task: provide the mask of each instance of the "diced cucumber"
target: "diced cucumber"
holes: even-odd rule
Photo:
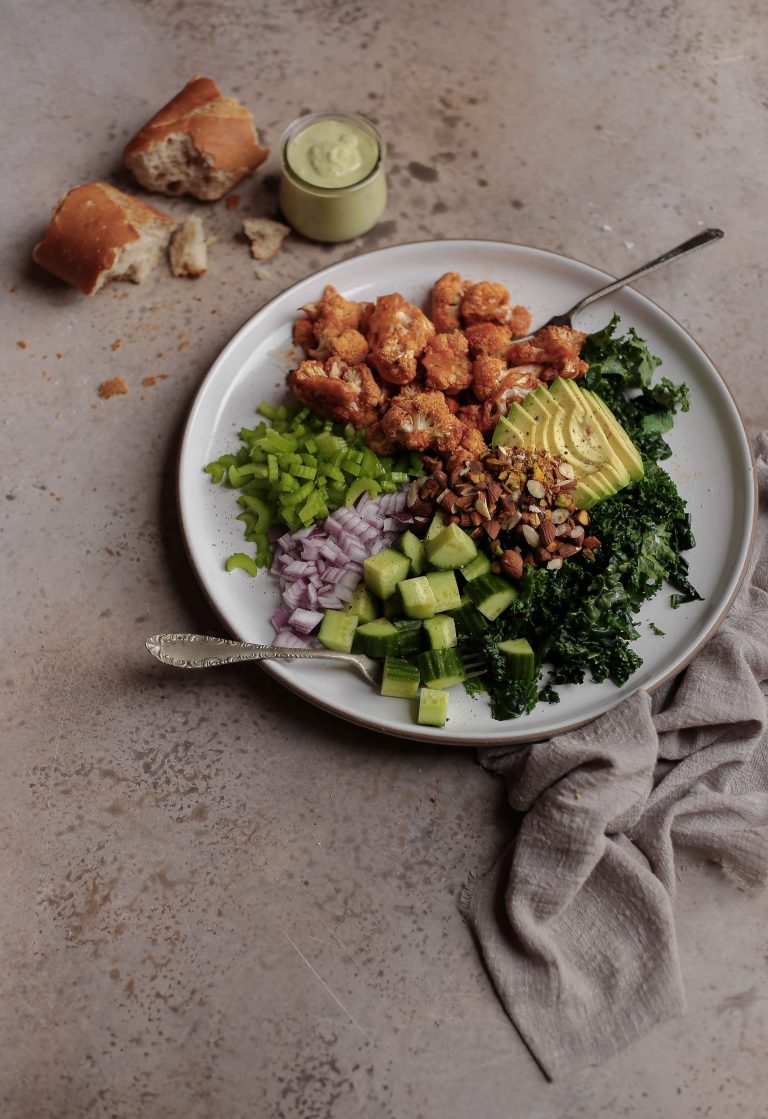
[[[397,632],[387,641],[387,655],[401,657],[413,657],[420,651],[421,643],[422,622],[418,619],[402,618],[392,620]]]
[[[511,639],[498,643],[497,648],[504,656],[508,674],[515,679],[532,680],[536,678],[535,661],[535,654],[528,640],[524,638]]]
[[[487,619],[492,621],[500,615],[518,596],[516,589],[506,580],[494,574],[489,573],[470,581],[466,586],[467,593],[476,607]]]
[[[464,604],[460,609],[453,612],[452,614],[456,627],[458,637],[464,639],[482,634],[487,629],[488,623],[485,617],[471,604]]]
[[[418,724],[422,725],[438,727],[444,726],[446,721],[449,701],[449,697],[446,691],[423,687],[419,693],[419,703],[417,719]]]
[[[425,575],[401,581],[398,585],[403,605],[403,613],[408,617],[422,619],[432,617],[436,612],[436,602],[432,587]]]
[[[387,639],[397,634],[395,626],[388,620],[382,618],[358,626],[354,636],[353,648],[354,652],[361,652],[375,658],[383,659],[389,651],[387,643]]]
[[[454,648],[457,644],[457,633],[456,624],[453,618],[444,614],[440,614],[424,621],[423,626],[431,649]]]
[[[357,615],[361,623],[367,623],[373,621],[381,616],[381,608],[378,600],[362,581],[354,590],[351,598],[344,608],[346,612]]]
[[[359,619],[357,615],[340,610],[326,610],[317,635],[321,643],[328,649],[341,652],[351,652],[355,633],[357,628]]]
[[[426,556],[434,567],[445,569],[453,569],[465,566],[477,556],[477,549],[473,540],[457,524],[450,524],[432,539],[425,542]]]
[[[381,687],[381,694],[385,696],[408,698],[414,698],[418,693],[420,678],[419,669],[411,663],[402,659],[391,657],[387,657],[385,661]]]
[[[363,566],[365,585],[380,598],[386,600],[394,593],[399,582],[407,578],[410,568],[410,562],[407,557],[393,549],[387,548],[365,559]]]
[[[410,531],[406,531],[400,538],[397,544],[398,549],[410,560],[410,573],[414,576],[418,576],[422,574],[424,570],[426,562],[424,543]]]
[[[459,608],[461,604],[461,599],[454,571],[437,571],[428,573],[426,577],[432,588],[436,605],[436,614]]]
[[[403,614],[402,598],[398,589],[392,596],[383,603],[383,616],[389,620],[393,620]]]
[[[478,553],[474,560],[462,567],[460,570],[466,581],[470,581],[491,571],[491,562],[488,556],[483,553]]]
[[[438,512],[434,515],[424,538],[425,548],[427,543],[431,541],[445,529],[446,525],[442,513]]]
[[[420,654],[417,660],[423,681],[426,687],[437,689],[442,689],[450,687],[465,680],[466,675],[459,657],[455,649],[445,649],[431,650]]]

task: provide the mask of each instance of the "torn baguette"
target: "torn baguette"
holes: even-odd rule
[[[199,277],[207,271],[207,246],[211,239],[206,239],[203,226],[200,217],[194,215],[187,218],[184,222],[173,234],[169,248],[169,268],[175,277]]]
[[[142,283],[157,265],[166,249],[176,223],[173,218],[106,183],[94,182],[71,189],[56,205],[43,239],[33,250],[33,259],[51,273],[88,295],[96,293],[112,279]]]
[[[149,190],[175,196],[187,194],[204,201],[217,200],[267,158],[270,149],[261,147],[254,128],[252,114],[234,98],[223,97],[214,81],[207,77],[195,77],[134,136],[123,152],[123,162],[142,186]]]
[[[263,218],[250,218],[243,221],[243,229],[251,244],[251,253],[254,258],[261,261],[270,259],[275,256],[280,249],[285,238],[290,232],[290,227],[274,220]]]

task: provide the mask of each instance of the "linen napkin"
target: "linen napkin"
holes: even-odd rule
[[[587,726],[547,741],[510,748],[480,748],[480,764],[505,779],[514,836],[495,867],[466,885],[461,904],[503,1006],[547,1077],[553,1079],[609,1057],[662,1021],[683,1012],[685,1006],[673,917],[676,865],[689,856],[714,860],[744,887],[768,882],[768,431],[757,438],[756,453],[760,504],[757,533],[749,572],[725,622],[688,668],[652,695],[640,692]]]

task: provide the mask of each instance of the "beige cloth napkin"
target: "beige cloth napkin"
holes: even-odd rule
[[[714,637],[685,671],[651,696],[640,692],[586,727],[544,742],[506,749],[481,748],[481,765],[503,777],[513,813],[514,838],[493,869],[466,885],[461,903],[500,999],[530,1051],[550,1079],[602,1061],[662,1021],[685,1010],[673,915],[676,864],[689,855],[715,861],[745,887],[768,881],[768,435],[763,432],[756,446],[760,508],[756,541],[749,573],[729,614]]]

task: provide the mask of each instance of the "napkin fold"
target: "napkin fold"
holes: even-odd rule
[[[768,435],[764,432],[755,443],[760,506],[756,539],[748,574],[725,622],[688,668],[653,694],[638,693],[587,726],[547,741],[510,748],[480,748],[480,764],[504,779],[512,815],[513,839],[491,870],[466,884],[460,903],[503,1006],[547,1078],[553,1079],[609,1057],[662,1021],[684,1012],[685,1005],[673,916],[676,873],[685,857],[712,860],[746,888],[768,881]]]

